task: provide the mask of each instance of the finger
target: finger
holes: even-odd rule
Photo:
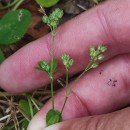
[[[98,68],[95,70],[89,72],[80,79],[75,86],[73,91],[69,97],[66,105],[62,115],[63,116],[63,120],[73,119],[74,118],[92,115],[95,115],[107,113],[120,109],[126,106],[130,103],[129,96],[130,96],[129,91],[130,79],[129,72],[130,60],[130,55],[123,55],[125,56],[118,57],[104,63]],[[43,129],[46,125],[45,120],[47,111],[52,108],[51,107],[51,101],[49,101],[40,111],[40,112],[35,115],[30,124],[28,128],[28,130],[36,129],[39,130]],[[61,90],[60,92],[56,94],[55,99],[55,109],[61,111],[62,105],[64,102],[65,94],[65,90]],[[72,87],[70,86],[74,83],[71,83],[69,87]],[[36,125],[34,124],[38,124],[38,126]]]
[[[109,114],[98,116],[94,116],[81,118],[68,121],[67,121],[54,125],[51,126],[46,128],[47,129],[41,129],[44,130],[129,130],[130,126],[130,121],[129,123],[130,117],[130,109],[128,106],[128,108],[115,112]]]
[[[106,55],[106,60],[116,55],[129,52],[130,43],[129,31],[130,33],[130,14],[129,16],[130,1],[128,0],[124,1],[120,0],[115,1],[109,1],[89,11],[84,13],[63,25],[58,30],[57,36],[55,42],[56,42],[55,47],[55,55],[59,60],[61,53],[65,52],[70,54],[72,58],[73,58],[75,62],[74,66],[71,71],[71,73],[75,73],[83,69],[86,65],[89,60],[89,52],[88,50],[90,45],[94,44],[95,45],[102,43],[108,46],[108,51]],[[0,67],[0,86],[6,90],[13,92],[19,92],[28,91],[43,85],[47,84],[49,81],[47,75],[34,69],[38,61],[44,59],[48,61],[50,60],[51,36],[50,34],[38,40],[31,43],[6,60]]]

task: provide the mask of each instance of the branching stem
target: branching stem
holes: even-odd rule
[[[72,85],[69,91],[68,90],[68,70],[66,67],[66,95],[63,106],[61,112],[62,115],[64,109],[69,96],[73,89],[76,84],[79,80],[85,73],[91,69],[91,65],[93,64],[93,60],[92,60],[85,69],[76,79]]]
[[[92,60],[87,66],[83,72],[78,76],[72,85],[70,89],[70,91],[69,91],[67,96],[69,96],[72,91],[74,87],[82,76],[88,71],[91,69],[91,65],[92,65],[94,61]]]
[[[66,93],[64,102],[63,106],[61,110],[61,114],[62,114],[66,104],[68,97],[68,84],[69,76],[68,71],[69,71],[67,67],[66,69]]]

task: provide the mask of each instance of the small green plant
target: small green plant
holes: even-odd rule
[[[66,71],[66,94],[65,99],[63,105],[61,109],[61,111],[59,111],[55,109],[54,96],[54,83],[53,85],[55,74],[57,73],[55,73],[57,69],[58,61],[55,57],[55,52],[54,48],[55,42],[56,30],[58,26],[58,24],[63,15],[63,11],[57,8],[48,16],[46,15],[42,17],[43,22],[49,26],[51,30],[52,38],[52,45],[51,54],[51,58],[50,62],[48,62],[45,60],[39,61],[37,67],[36,67],[37,69],[42,71],[46,73],[49,77],[51,86],[51,93],[52,107],[48,112],[46,116],[46,126],[50,126],[51,125],[62,121],[62,114],[66,104],[67,100],[75,85],[78,81],[85,73],[91,69],[97,68],[99,65],[99,61],[103,60],[104,59],[104,55],[101,53],[103,53],[108,49],[104,46],[100,45],[95,49],[95,47],[91,46],[90,49],[90,55],[91,59],[89,64],[88,64],[84,70],[76,79],[70,88],[68,88],[69,72],[69,71],[72,66],[74,62],[74,61],[69,55],[69,54],[64,53],[61,55],[61,59]]]

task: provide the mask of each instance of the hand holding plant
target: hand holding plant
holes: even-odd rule
[[[112,128],[125,128],[129,130],[129,107],[128,109],[105,115],[104,114],[118,110],[124,107],[129,104],[129,70],[128,72],[129,64],[129,50],[130,46],[129,31],[129,24],[130,19],[129,15],[130,11],[129,9],[130,1],[125,1],[118,0],[116,1],[109,1],[89,11],[89,13],[84,13],[78,17],[62,26],[58,31],[63,33],[57,33],[57,37],[62,36],[62,41],[65,45],[61,52],[70,54],[70,57],[75,59],[73,66],[69,69],[75,68],[70,73],[77,73],[85,68],[85,62],[89,61],[88,55],[83,55],[89,52],[83,48],[87,48],[93,44],[96,48],[102,40],[104,46],[106,42],[109,47],[109,50],[106,54],[106,62],[100,65],[100,67],[94,70],[83,76],[75,86],[74,93],[71,93],[71,97],[68,98],[68,101],[65,107],[63,115],[63,120],[72,119],[71,121],[63,122],[48,128],[53,130],[68,129],[72,130],[72,128],[78,129],[87,127],[95,129],[97,122],[101,123],[103,127],[101,130]],[[3,88],[14,93],[19,92],[28,91],[39,87],[40,85],[48,83],[48,79],[46,75],[43,74],[42,76],[34,70],[33,66],[35,66],[37,62],[36,58],[37,59],[43,57],[49,61],[51,61],[50,57],[46,55],[47,51],[46,41],[50,42],[50,35],[48,35],[32,43],[27,46],[8,59],[0,67],[0,83]],[[49,107],[50,108],[50,103],[46,103],[38,114],[36,114],[28,128],[28,130],[34,130],[32,129],[43,130],[45,127],[45,114]],[[65,91],[60,91],[55,97],[55,104],[57,105],[56,109],[60,110],[62,101],[61,97]],[[101,15],[101,12],[99,12],[101,20],[97,16],[97,11],[103,11],[107,22],[110,26],[104,31],[104,27],[102,22],[104,22],[104,15]],[[107,83],[109,80],[109,78],[116,78],[118,82],[116,87],[109,86]],[[76,48],[77,53],[71,57],[71,54],[75,54],[70,51],[70,45],[76,45],[75,50]],[[77,60],[76,58],[80,59],[80,65],[76,67]],[[60,52],[61,51],[57,50],[57,56],[61,57],[59,56]],[[73,119],[78,117],[82,117],[86,116],[85,118]],[[17,66],[14,66],[13,62],[17,63]],[[44,76],[44,80],[40,78],[38,78]],[[71,34],[71,38],[67,36]],[[16,76],[16,72],[17,72],[19,76]],[[93,118],[89,117],[93,114]],[[83,28],[88,27],[87,30]],[[66,30],[65,34],[63,30]],[[107,37],[105,32],[105,31],[107,32]],[[113,36],[111,38],[108,36]],[[100,116],[95,116],[99,114]],[[82,52],[79,50],[82,49]],[[74,39],[76,36],[76,40]]]

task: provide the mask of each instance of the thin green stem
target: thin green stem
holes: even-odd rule
[[[54,48],[55,36],[55,32],[54,28],[51,28],[52,32],[52,46],[51,59],[51,70],[50,75],[51,89],[51,93],[52,105],[52,109],[55,109],[54,104],[54,85],[53,87],[54,79],[54,73],[53,69],[54,57]]]
[[[53,79],[54,78],[50,79],[51,85],[51,93],[52,105],[52,109],[55,109],[54,104],[54,92],[53,83]]]
[[[63,106],[61,111],[61,115],[62,114],[67,101],[69,96],[73,89],[76,84],[79,80],[85,73],[91,69],[91,65],[92,65],[94,61],[92,60],[85,69],[76,79],[72,85],[70,89],[70,91],[68,91],[68,70],[66,67],[66,95]]]
[[[61,116],[62,114],[64,109],[67,101],[68,100],[68,96],[66,96],[64,102],[61,112]]]
[[[76,79],[70,89],[70,91],[69,91],[67,96],[69,96],[73,89],[76,84],[79,80],[86,72],[85,69]]]
[[[74,82],[70,89],[70,91],[68,91],[68,71],[66,71],[66,95],[63,106],[61,112],[62,115],[64,109],[69,96],[73,89],[76,84],[79,80],[87,71],[91,69],[91,67],[92,61],[86,68],[77,78]]]
[[[12,10],[14,11],[25,1],[23,0],[19,0],[16,4]]]
[[[61,110],[61,114],[62,114],[66,104],[68,97],[68,81],[69,79],[68,68],[66,68],[66,94],[63,106]]]
[[[69,76],[68,71],[69,71],[67,67],[66,70],[66,95],[67,97],[68,89],[68,84]]]
[[[69,96],[73,89],[76,84],[79,80],[85,73],[91,69],[91,65],[92,65],[94,61],[92,60],[85,69],[76,79],[72,85],[70,89],[70,91],[69,91],[67,96]]]
[[[53,29],[52,36],[52,57],[54,60],[55,47],[54,49],[55,37],[55,31]]]
[[[0,10],[3,10],[8,8],[11,7],[16,4],[19,0],[14,0],[14,1],[10,3],[5,6],[0,7]]]

